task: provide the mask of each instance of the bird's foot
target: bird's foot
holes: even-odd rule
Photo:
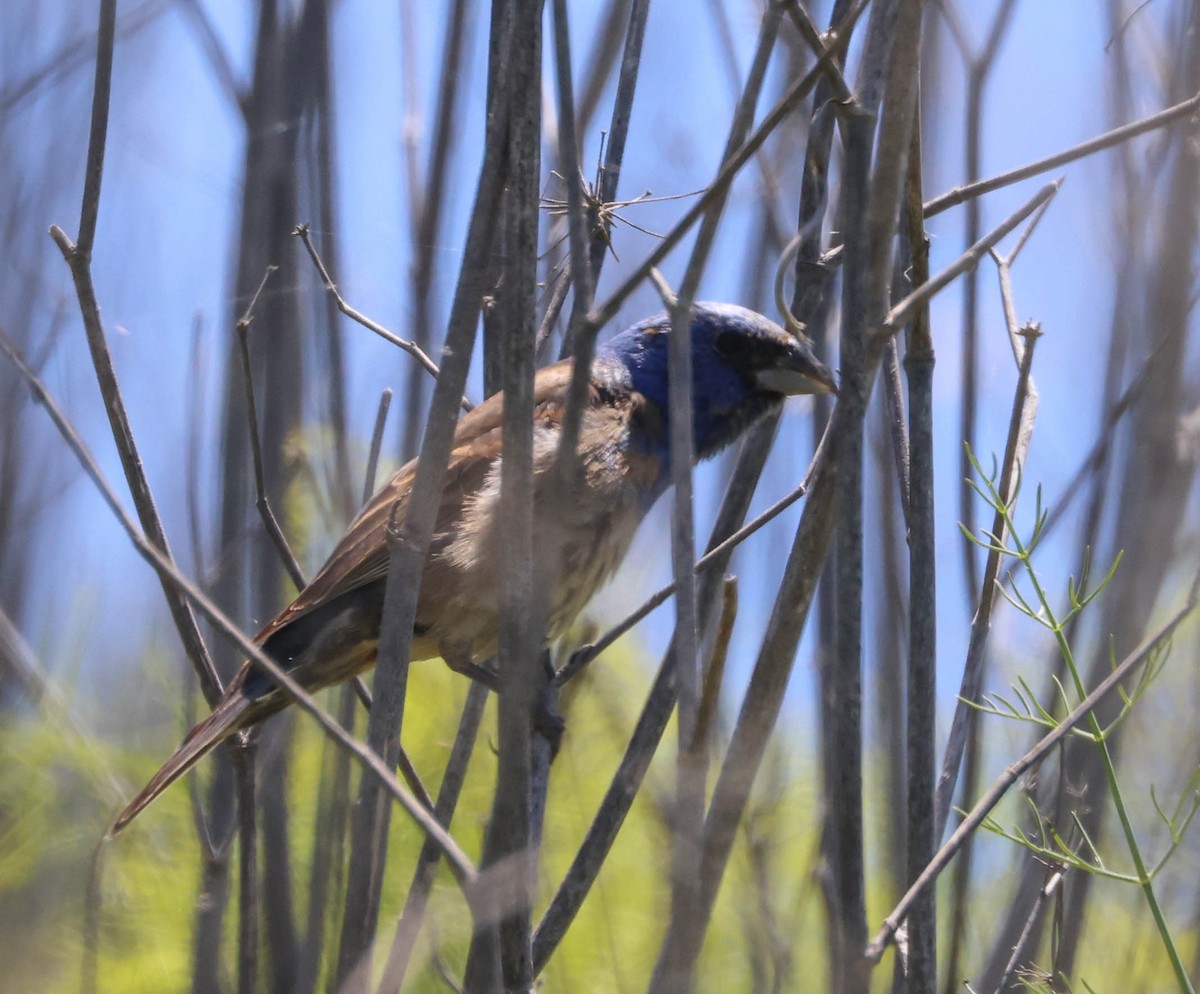
[[[454,645],[442,645],[441,649],[443,658],[447,666],[454,672],[469,677],[493,692],[498,693],[500,689],[499,674],[474,662],[468,650]]]
[[[557,756],[566,724],[564,719],[557,708],[557,691],[551,686],[545,686],[538,695],[532,714],[532,724],[535,733],[543,738],[549,745],[552,760]]]

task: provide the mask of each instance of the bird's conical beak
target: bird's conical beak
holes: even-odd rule
[[[805,342],[795,340],[784,355],[771,365],[756,372],[756,377],[762,388],[786,395],[837,394],[838,390],[832,371],[818,359]]]

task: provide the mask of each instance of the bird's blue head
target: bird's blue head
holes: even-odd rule
[[[691,326],[695,455],[699,459],[707,459],[732,442],[754,422],[791,395],[837,392],[833,376],[806,344],[757,312],[725,303],[696,303],[693,307]],[[599,382],[639,392],[658,406],[665,427],[669,414],[668,379],[668,339],[671,321],[669,315],[663,314],[641,321],[598,348],[594,370]],[[664,431],[658,442],[665,447],[669,433]]]

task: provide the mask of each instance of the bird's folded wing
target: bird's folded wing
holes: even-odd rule
[[[415,459],[396,472],[359,513],[320,571],[294,601],[260,631],[255,640],[261,644],[278,631],[337,597],[386,576],[390,555],[387,543],[387,529],[391,520],[402,523],[415,477]],[[433,551],[452,541],[465,502],[483,485],[490,467],[501,454],[502,400],[496,394],[464,416],[458,425],[434,529]],[[535,418],[540,421],[561,421],[572,367],[569,360],[540,370],[535,381]]]

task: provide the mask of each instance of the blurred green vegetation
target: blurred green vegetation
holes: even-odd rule
[[[119,750],[99,736],[63,736],[60,716],[30,710],[0,727],[0,742],[9,760],[0,776],[0,957],[5,963],[5,990],[78,991],[85,930],[84,899],[94,852],[119,802],[149,776],[172,748],[186,722],[180,713],[137,752]],[[173,787],[117,840],[102,847],[99,990],[163,992],[190,989],[194,910],[201,877],[201,852],[186,784]],[[822,961],[819,895],[807,870],[815,851],[814,784],[804,762],[775,763],[770,786],[747,821],[752,838],[731,868],[704,961],[705,989],[752,990],[760,953],[796,958],[797,964]],[[585,992],[636,989],[653,966],[668,908],[668,874],[646,871],[670,860],[666,805],[674,769],[670,755],[657,759],[591,895],[545,975],[547,989]],[[567,729],[553,769],[539,897],[543,909],[580,843],[622,753],[652,675],[625,643],[611,650],[568,689],[560,703]],[[436,791],[453,739],[467,684],[435,661],[412,668],[404,745],[431,793]],[[318,782],[330,744],[310,720],[289,714],[288,748],[291,857],[297,909],[306,909]],[[460,976],[470,936],[469,918],[454,881],[441,871],[409,976],[409,990],[446,990],[431,959],[432,934],[451,973]],[[469,853],[478,853],[490,804],[495,765],[494,705],[490,703],[452,829]],[[380,934],[389,939],[411,879],[422,836],[400,811],[394,818]],[[224,954],[233,962],[237,877],[235,848],[229,853],[232,893]],[[332,935],[342,906],[337,898],[327,905]],[[206,761],[195,775],[207,782],[212,764]],[[746,945],[746,934],[762,935],[762,941]]]
[[[0,729],[0,749],[8,759],[0,768],[0,952],[4,991],[79,991],[85,931],[84,900],[95,850],[112,813],[172,748],[185,720],[179,712],[136,752],[115,748],[102,735],[78,733],[59,704],[13,713]],[[782,731],[762,775],[723,888],[699,972],[701,991],[822,990],[825,984],[825,917],[815,867],[819,818],[815,771],[801,728]],[[193,928],[201,873],[201,853],[186,784],[171,789],[118,840],[103,846],[98,990],[134,992],[181,992],[191,989]],[[593,891],[542,979],[545,991],[600,992],[641,990],[656,957],[669,905],[667,805],[674,765],[667,749],[656,761]],[[649,667],[627,640],[589,668],[560,701],[567,731],[553,768],[538,909],[542,909],[572,858],[608,785],[651,679]],[[1084,977],[1096,991],[1165,990],[1171,983],[1150,922],[1132,889],[1103,883],[1101,907],[1089,928]],[[451,746],[467,684],[433,661],[413,667],[405,726],[405,746],[430,791],[434,793]],[[319,780],[332,747],[310,720],[291,714],[288,721],[290,839],[296,906],[302,918],[306,906]],[[469,917],[452,878],[440,872],[405,990],[442,993],[448,989],[432,957],[435,945],[449,974],[461,977],[469,938]],[[469,853],[479,853],[495,768],[494,709],[490,704],[452,829]],[[380,939],[388,943],[407,891],[422,838],[400,811],[394,816]],[[871,848],[876,854],[868,897],[872,923],[885,915],[895,896],[886,867],[892,852],[881,817],[883,803],[868,796]],[[994,880],[996,915],[1008,899],[1008,849],[989,839],[981,857]],[[236,941],[237,847],[230,847],[231,899],[225,919],[224,973],[231,978]],[[987,948],[993,910],[978,904],[970,927],[981,948]],[[327,904],[328,927],[336,945],[340,895]],[[890,962],[875,972],[873,990],[890,990]],[[1180,935],[1183,948],[1190,951],[1197,937]],[[193,775],[208,781],[211,762]],[[882,797],[874,775],[869,794]]]

